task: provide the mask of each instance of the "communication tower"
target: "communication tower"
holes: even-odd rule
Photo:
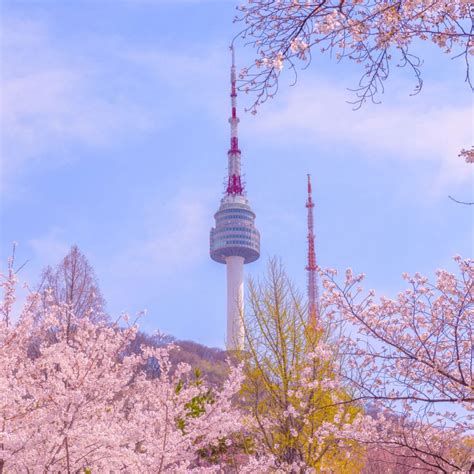
[[[319,294],[317,276],[317,267],[315,247],[314,224],[313,213],[314,203],[312,199],[312,195],[311,176],[308,174],[307,190],[308,194],[306,205],[308,212],[307,221],[308,229],[308,233],[307,237],[308,241],[308,263],[306,267],[308,274],[308,318],[310,324],[317,324],[319,317]]]
[[[255,215],[250,206],[246,194],[241,176],[241,153],[238,142],[238,125],[239,121],[236,110],[236,74],[234,50],[231,46],[232,56],[231,77],[231,116],[229,120],[231,132],[230,143],[230,148],[228,152],[228,175],[226,189],[218,210],[214,215],[215,225],[210,232],[210,256],[214,261],[225,264],[227,268],[227,323],[226,344],[227,350],[243,350],[245,337],[243,320],[244,308],[244,277],[243,265],[257,260],[260,255],[260,235],[255,225]]]

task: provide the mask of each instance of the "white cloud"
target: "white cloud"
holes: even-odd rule
[[[115,143],[128,132],[145,131],[155,128],[155,121],[145,109],[120,96],[109,98],[98,92],[106,74],[99,62],[85,57],[76,57],[49,36],[45,24],[2,18],[2,27],[1,124],[2,166],[2,180],[8,185],[12,176],[22,172],[32,161],[47,160],[61,160],[67,158],[69,149],[77,146],[96,147],[106,147]]]
[[[194,45],[185,52],[155,48],[145,49],[130,49],[124,51],[123,56],[128,61],[134,69],[141,68],[151,73],[157,80],[161,81],[169,87],[178,91],[180,105],[192,103],[209,108],[210,104],[220,103],[219,98],[216,93],[216,87],[226,87],[228,83],[228,64],[223,61],[230,58],[230,52],[227,57],[228,48],[224,45],[202,48]]]
[[[210,231],[207,227],[208,215],[207,209],[201,201],[194,201],[192,196],[186,196],[182,195],[169,204],[165,212],[165,219],[169,219],[169,225],[159,234],[144,242],[138,252],[141,257],[151,261],[155,265],[169,265],[178,266],[191,264],[206,255],[205,246],[201,245]]]
[[[1,170],[3,183],[12,188],[10,181],[34,163],[55,163],[70,160],[78,147],[99,148],[114,146],[126,137],[137,133],[154,131],[165,119],[169,121],[174,114],[183,113],[183,105],[193,104],[210,112],[221,111],[221,101],[215,92],[214,83],[225,86],[227,70],[223,63],[226,53],[225,45],[204,50],[196,45],[181,54],[163,49],[130,45],[122,38],[88,38],[84,48],[63,43],[48,30],[47,24],[37,21],[22,21],[4,16],[2,20],[2,72],[0,80],[1,140],[2,157]],[[149,87],[153,84],[161,94],[152,103],[135,94],[137,83]],[[172,94],[180,95],[175,107],[165,104]],[[124,71],[119,81],[115,81],[114,70]],[[132,94],[128,93],[126,81],[133,81]]]
[[[287,143],[296,141],[311,144],[321,144],[328,147],[336,145],[340,149],[351,149],[355,147],[382,160],[388,158],[406,161],[417,160],[433,162],[433,171],[430,181],[436,192],[444,191],[454,184],[466,182],[474,176],[471,169],[457,156],[461,148],[469,146],[473,139],[472,122],[472,109],[470,105],[461,105],[450,100],[449,93],[435,86],[423,91],[422,96],[387,98],[385,102],[379,105],[366,104],[361,110],[353,111],[347,101],[347,94],[343,84],[318,80],[309,87],[298,84],[285,97],[279,96],[277,103],[263,106],[252,132],[261,139]]]
[[[32,239],[28,243],[29,247],[33,250],[32,266],[37,270],[48,265],[55,265],[61,261],[66,256],[70,249],[71,244],[64,239],[62,229],[53,226],[45,235]]]
[[[206,189],[178,191],[175,197],[165,202],[162,197],[149,204],[146,211],[145,224],[148,234],[134,241],[116,260],[114,267],[119,271],[122,267],[134,273],[143,273],[163,277],[167,276],[207,258],[207,253],[209,234],[209,217],[212,213],[209,193]]]

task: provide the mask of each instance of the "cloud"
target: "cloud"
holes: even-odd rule
[[[97,60],[69,51],[50,36],[45,25],[39,22],[21,21],[5,17],[2,21],[2,57],[1,98],[2,133],[1,137],[3,182],[8,184],[11,179],[32,163],[67,159],[68,151],[80,146],[97,148],[112,146],[127,134],[150,130],[155,127],[155,122],[147,110],[119,95],[113,96],[101,93],[101,87],[106,80],[106,70]]]
[[[198,45],[192,45],[184,52],[155,48],[131,48],[123,52],[123,56],[136,71],[141,69],[149,73],[157,80],[163,82],[168,88],[173,89],[178,93],[179,102],[188,106],[190,104],[209,107],[209,105],[214,106],[216,102],[220,104],[219,97],[216,93],[216,87],[225,87],[228,83],[228,64],[224,62],[228,58],[228,48],[224,45],[211,47],[207,46],[205,48]],[[179,107],[180,103],[175,105]]]
[[[159,199],[149,204],[144,218],[147,235],[133,241],[129,247],[117,258],[114,266],[118,272],[122,268],[127,268],[127,272],[150,274],[155,276],[166,277],[184,268],[188,268],[208,257],[209,221],[209,216],[212,215],[210,193],[204,189],[197,190],[186,189],[177,192],[176,196],[163,204]]]
[[[470,105],[459,104],[452,100],[449,93],[440,86],[433,86],[422,92],[422,96],[412,97],[387,97],[387,101],[379,105],[366,104],[361,110],[353,111],[347,103],[347,92],[341,83],[315,80],[310,87],[299,84],[283,97],[279,96],[279,103],[262,108],[261,115],[252,131],[260,140],[271,140],[278,143],[302,142],[311,145],[321,145],[342,150],[356,148],[379,160],[394,159],[409,162],[414,160],[433,163],[431,181],[434,175],[435,192],[441,192],[454,184],[468,182],[473,176],[470,168],[457,156],[461,148],[468,147],[472,140],[472,110]]]
[[[54,265],[60,262],[68,253],[71,246],[71,242],[66,242],[63,236],[63,230],[57,227],[53,227],[49,229],[47,233],[39,237],[29,240],[28,245],[33,251],[33,265],[38,271],[38,269],[48,265]]]
[[[227,52],[225,46],[204,49],[195,44],[185,52],[179,53],[153,47],[127,43],[126,38],[114,37],[88,37],[84,47],[64,41],[43,22],[22,20],[6,15],[2,20],[2,74],[0,80],[2,179],[4,187],[13,188],[12,182],[31,166],[66,162],[77,157],[81,148],[104,149],[117,146],[128,137],[141,133],[150,133],[179,114],[187,113],[190,104],[215,115],[221,110],[219,98],[215,92],[214,84],[225,85],[227,70],[223,62]],[[137,92],[150,89],[147,95]]]

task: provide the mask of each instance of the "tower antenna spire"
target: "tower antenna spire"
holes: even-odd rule
[[[235,54],[234,45],[230,46],[232,56],[231,73],[230,77],[231,81],[231,116],[229,119],[231,135],[230,148],[228,152],[228,180],[226,192],[228,196],[242,195],[244,191],[241,178],[241,152],[238,145],[238,124],[240,120],[237,116],[237,100],[236,77]]]
[[[307,187],[308,196],[306,204],[308,211],[307,221],[308,231],[307,240],[308,238],[308,262],[306,268],[308,272],[308,318],[310,324],[316,324],[319,319],[319,292],[317,278],[317,267],[315,247],[314,222],[313,213],[314,203],[312,199],[312,193],[311,176],[309,173],[307,176]]]

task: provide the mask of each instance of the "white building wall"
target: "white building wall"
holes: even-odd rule
[[[231,256],[226,258],[227,278],[227,337],[226,346],[228,350],[242,350],[244,346],[244,325],[242,319],[244,312],[244,285],[243,276],[244,258],[239,256]]]

